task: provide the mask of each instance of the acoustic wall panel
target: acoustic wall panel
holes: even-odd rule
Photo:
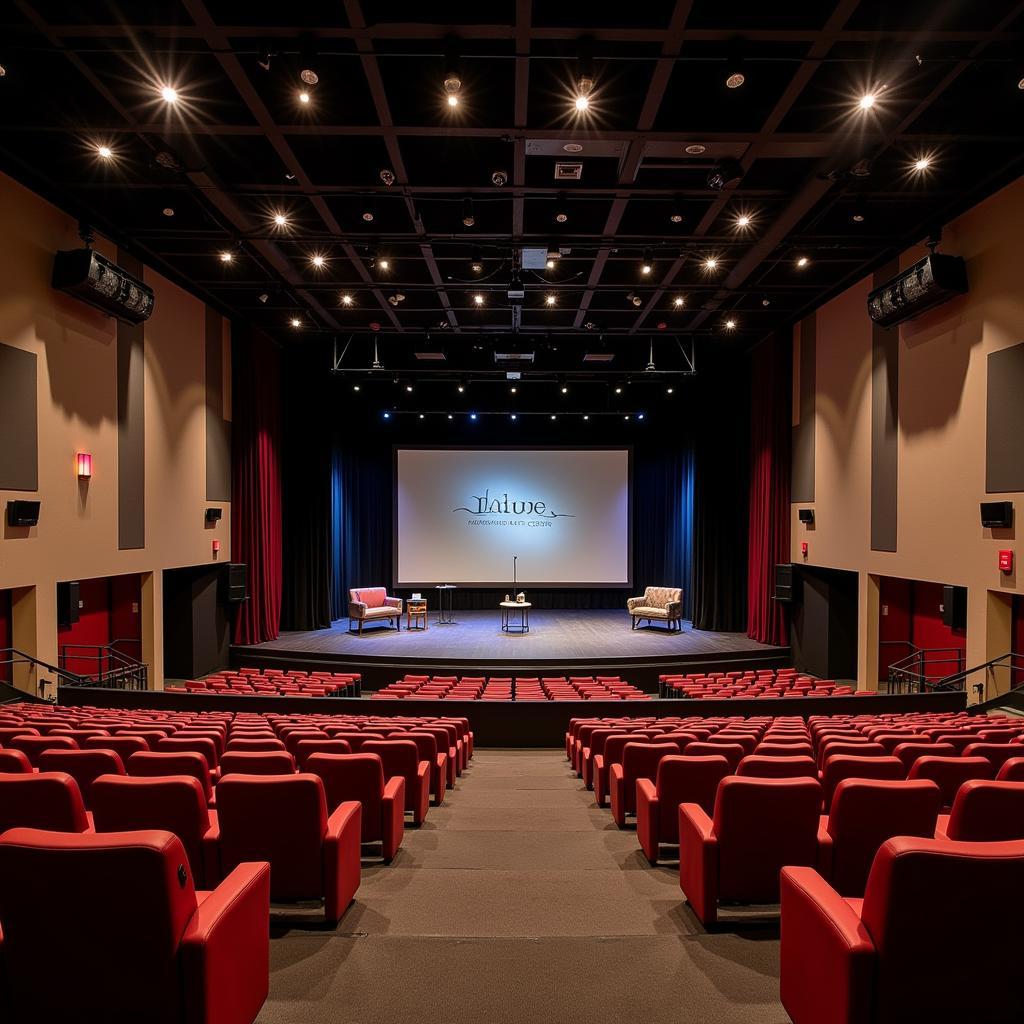
[[[208,501],[228,502],[231,498],[230,424],[225,415],[225,390],[229,383],[225,378],[225,350],[223,332],[223,318],[213,309],[206,307],[205,332],[206,422],[206,497]]]
[[[873,323],[872,330],[871,454],[871,550],[893,552],[897,550],[898,486],[899,362],[899,328],[887,329]],[[874,273],[874,286],[878,287],[899,273],[899,263],[895,260]]]
[[[986,441],[986,492],[991,493],[1024,492],[1024,363],[1024,343],[989,354],[988,359]]]
[[[796,405],[792,437],[791,503],[814,502],[815,493],[816,322],[815,315],[811,314],[799,323],[799,350],[795,355],[794,363],[797,367],[798,385],[795,401]]]
[[[121,550],[145,548],[145,343],[144,324],[130,325],[118,321],[117,326],[117,413],[118,437],[118,545]],[[144,266],[128,252],[118,249],[117,260],[119,265],[140,279],[144,277]]]
[[[37,355],[0,343],[0,490],[38,491],[37,366]]]

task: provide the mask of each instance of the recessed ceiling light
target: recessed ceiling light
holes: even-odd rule
[[[514,421],[517,420],[517,414],[513,413],[510,418]]]
[[[860,223],[864,222],[865,218],[864,214],[858,211],[853,213],[851,219],[856,223]]]
[[[471,263],[471,270],[476,274],[482,273],[483,269],[483,265],[481,261],[476,260]]]
[[[361,389],[360,385],[357,384],[353,386],[353,390],[356,391],[360,391]]]
[[[362,219],[366,222],[372,222],[374,219],[374,214],[370,211],[365,211],[362,215]]]
[[[546,259],[546,269],[550,270],[554,268],[556,262],[552,259]]]
[[[586,421],[587,420],[589,420],[589,414],[585,414],[582,418]]]
[[[620,386],[615,388],[615,393],[617,394],[621,394],[622,392],[622,387]]]
[[[163,86],[160,90],[161,97],[167,104],[175,104],[178,100],[179,96],[177,90],[170,86]]]
[[[582,152],[584,146],[578,143],[565,143],[562,148],[565,153],[577,153]]]
[[[644,254],[641,266],[641,273],[648,276],[653,270],[653,262],[649,251],[644,253]]]
[[[300,91],[298,94],[298,99],[301,104],[309,104],[310,100],[310,94],[305,91]]]
[[[561,389],[561,393],[563,394],[567,394],[569,390],[567,386],[563,386]]]
[[[448,414],[447,417],[448,420],[452,420],[453,419],[453,415],[452,414]]]
[[[459,393],[464,393],[465,389],[464,385],[459,385],[457,389]]]
[[[291,328],[297,328],[301,327],[302,321],[298,318],[291,318],[290,323]]]
[[[476,293],[473,297],[473,303],[479,306],[484,304],[484,296],[480,293]]]
[[[0,78],[5,77],[7,73],[6,68],[4,65],[0,64]]]
[[[680,212],[676,211],[670,215],[670,222],[676,224],[682,223],[684,219],[683,215]]]
[[[736,321],[733,319],[729,319],[725,321],[724,326],[727,330],[732,330],[736,328]]]
[[[413,386],[411,385],[407,385],[405,389],[407,392],[411,393],[413,390]]]
[[[376,266],[380,269],[386,271],[390,269],[390,262],[388,258],[381,258],[376,261]]]
[[[1020,90],[1024,90],[1024,76],[1017,82],[1017,88]]]
[[[310,261],[313,267],[318,268],[322,268],[325,264],[325,257],[320,254],[315,254],[310,257]]]
[[[319,81],[319,77],[315,70],[309,68],[305,68],[300,71],[299,76],[302,82],[309,86],[316,85]]]
[[[109,146],[103,145],[96,146],[97,155],[101,158],[107,160],[111,159],[113,156],[113,151]]]
[[[704,259],[704,268],[709,271],[712,271],[716,269],[718,265],[718,259],[714,256],[710,256]]]
[[[225,250],[220,253],[219,256],[221,262],[228,263],[232,262],[234,257],[232,252]]]
[[[446,96],[446,101],[449,107],[457,107],[460,101],[460,94],[462,83],[459,74],[451,67],[446,73],[443,81],[443,85]]]
[[[700,155],[706,152],[707,147],[703,144],[696,143],[685,146],[685,152],[689,155]]]
[[[390,413],[388,412],[384,412],[383,414],[383,418],[388,419],[390,419]]]
[[[424,414],[420,413],[422,414],[419,414],[419,419],[422,420],[425,418]]]
[[[683,306],[685,301],[684,296],[676,296],[673,301],[673,305],[678,308]]]
[[[555,414],[553,414],[550,416],[550,420],[554,421],[557,418]]]
[[[745,81],[745,75],[739,72],[734,72],[727,77],[725,85],[730,89],[735,89],[741,87]]]
[[[269,299],[269,293],[261,293],[256,297],[260,303],[265,305]]]
[[[740,214],[736,220],[736,227],[740,229],[744,229],[750,226],[751,220],[750,216],[746,214]]]
[[[353,303],[353,298],[351,294],[345,293],[340,296],[340,300],[343,306],[351,306]]]
[[[548,306],[554,306],[556,303],[556,296],[553,294],[548,294],[545,298],[545,304]]]
[[[170,207],[166,207],[162,209],[162,214],[166,217],[173,217],[175,214],[175,210]]]
[[[288,224],[288,219],[285,214],[278,212],[273,215],[274,224],[278,227],[286,227]]]
[[[517,393],[517,387],[515,386],[511,386],[510,389],[510,393],[514,394]]]
[[[674,388],[670,387],[666,388],[666,393],[670,395],[674,393]]]
[[[568,219],[568,215],[563,211],[559,211],[555,216],[555,221],[561,224],[566,223]]]
[[[874,93],[867,93],[862,95],[859,101],[859,107],[863,110],[869,110],[876,104],[876,97]]]
[[[589,107],[589,97],[585,95],[580,95],[576,97],[574,102],[575,108],[578,112],[585,112]]]
[[[931,164],[931,159],[928,155],[923,155],[914,162],[913,167],[916,172],[922,172],[928,169]]]
[[[472,420],[476,420],[477,418],[477,414],[475,413],[471,413],[469,418]]]
[[[806,267],[809,263],[809,259],[805,256],[800,256],[796,261],[796,265],[798,268],[802,268]]]

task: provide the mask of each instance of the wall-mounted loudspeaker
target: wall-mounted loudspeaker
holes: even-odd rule
[[[66,628],[78,622],[79,616],[80,591],[78,581],[57,582],[57,618],[59,627]]]
[[[208,523],[216,522],[222,519],[223,509],[216,507],[208,507],[205,511],[205,518]]]
[[[950,585],[943,585],[943,599],[942,620],[944,625],[956,629],[966,629],[967,623],[967,588]]]
[[[814,509],[802,508],[798,510],[799,521],[802,523],[809,524],[814,523]]]
[[[243,563],[228,563],[228,601],[234,603],[243,601],[248,599],[247,586],[247,565]]]
[[[12,527],[29,527],[38,525],[40,501],[18,500],[12,500],[7,502],[7,515],[8,525]]]
[[[775,565],[775,584],[773,598],[778,601],[789,602],[793,601],[794,573],[792,562]]]
[[[983,527],[992,528],[1010,528],[1013,524],[1014,505],[1012,501],[997,501],[980,503],[981,521]]]

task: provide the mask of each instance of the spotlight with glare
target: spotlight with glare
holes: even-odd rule
[[[484,297],[482,293],[476,293],[473,297],[474,304],[478,306],[482,306],[484,302]]]
[[[726,330],[734,330],[737,325],[735,319],[729,319],[724,322],[724,326]]]
[[[323,267],[326,261],[324,256],[320,254],[315,254],[310,257],[310,262],[313,267],[319,269]]]
[[[923,155],[914,161],[913,166],[913,171],[920,173],[928,170],[931,165],[931,157],[927,155]]]
[[[233,253],[229,251],[222,251],[219,255],[220,261],[224,263],[229,263],[233,261]]]
[[[796,261],[796,266],[802,269],[806,267],[809,263],[809,259],[805,256],[800,256]]]
[[[736,219],[735,224],[737,229],[743,230],[749,227],[751,223],[751,219],[749,215],[745,214],[740,214]]]
[[[176,89],[170,86],[163,86],[160,90],[161,97],[167,104],[176,104],[179,98],[179,95]]]
[[[623,387],[619,386],[614,389],[615,390],[615,394],[621,394],[622,392],[622,388]]]
[[[561,389],[561,392],[563,395],[568,393],[568,389],[569,390],[567,386],[563,386]]]
[[[653,270],[653,262],[649,250],[644,252],[644,254],[641,266],[641,273],[645,275],[651,274]]]
[[[309,105],[311,99],[310,95],[307,91],[303,90],[298,93],[298,100],[301,104],[305,105]]]
[[[510,418],[514,421],[517,420],[517,414],[513,413]]]
[[[447,104],[451,109],[456,107],[460,104],[462,83],[459,67],[459,59],[454,39],[449,38],[447,48],[443,87]]]
[[[862,95],[859,101],[859,106],[861,110],[868,110],[875,106],[876,98],[875,93],[867,93]]]
[[[96,146],[96,152],[99,157],[103,159],[108,160],[113,157],[113,151],[109,146],[103,145]]]
[[[353,386],[353,391],[359,392],[361,389],[360,385],[357,384]]]
[[[353,305],[353,298],[351,294],[345,293],[340,296],[340,300],[342,305],[347,307]]]
[[[471,254],[471,261],[470,268],[473,273],[478,274],[482,273],[484,268],[482,260],[482,256],[479,250],[474,249]]]
[[[550,307],[556,305],[556,296],[553,294],[548,294],[545,298],[545,304]]]
[[[413,390],[413,386],[411,385],[407,385],[405,389],[407,393],[411,393]]]
[[[554,269],[555,265],[555,261],[549,257],[546,261],[545,265],[548,270]]]
[[[288,227],[288,219],[286,215],[280,212],[273,214],[273,221],[275,225],[280,228]]]
[[[457,389],[459,393],[463,393],[465,392],[465,388],[463,385],[459,385]]]
[[[714,271],[718,265],[718,258],[714,256],[709,256],[704,261],[703,265],[706,271]]]
[[[298,318],[291,318],[290,323],[291,328],[297,328],[301,327],[302,321]]]
[[[673,301],[674,307],[679,308],[684,306],[685,301],[683,296],[676,296]]]
[[[388,271],[390,268],[390,261],[387,257],[376,259],[375,264],[377,268],[383,271]]]

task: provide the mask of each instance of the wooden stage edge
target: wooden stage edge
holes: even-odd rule
[[[650,716],[791,715],[869,714],[919,712],[955,712],[965,710],[967,697],[965,691],[910,695],[879,695],[868,697],[788,698],[770,701],[754,699],[708,700],[653,700],[641,702],[606,701],[562,702],[418,701],[412,702],[376,700],[361,698],[302,698],[247,696],[203,696],[192,693],[122,690],[88,687],[59,687],[58,703],[64,706],[86,706],[191,711],[220,711],[290,714],[302,713],[375,715],[381,717],[408,716],[457,716],[469,718],[477,745],[488,747],[562,747],[570,718],[581,716]]]

